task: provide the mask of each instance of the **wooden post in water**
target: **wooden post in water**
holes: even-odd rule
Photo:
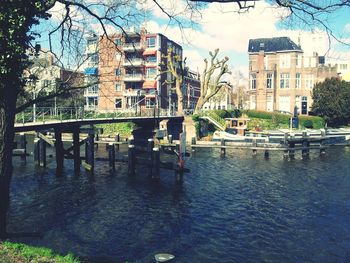
[[[128,174],[130,175],[134,175],[135,173],[136,158],[135,153],[135,146],[133,145],[128,145]]]
[[[153,170],[153,154],[154,142],[153,138],[149,138],[151,139],[148,139],[147,152],[148,155],[150,159],[149,158],[148,168],[149,176],[152,176]]]
[[[45,139],[44,141],[41,137],[39,140],[39,166],[44,167],[46,167],[46,144]]]
[[[173,139],[171,134],[168,135],[168,140],[169,144],[172,144],[173,143]]]
[[[289,151],[289,156],[292,160],[295,156],[295,149],[294,151],[295,146],[295,142],[290,141],[288,145]]]
[[[225,147],[221,147],[221,154],[220,155],[223,159],[225,157],[226,153],[226,148]],[[221,146],[225,146],[225,141],[222,137],[221,142]]]
[[[158,147],[154,147],[153,150],[153,168],[152,179],[160,179],[160,154],[159,149]]]
[[[264,153],[265,160],[266,159],[270,158],[269,157],[269,151],[266,149]]]
[[[115,136],[115,141],[118,143],[120,142],[120,136],[118,132]],[[115,146],[117,151],[119,151],[119,144],[116,144],[116,146]]]
[[[26,148],[27,142],[25,133],[20,133],[20,149],[24,149],[23,155],[21,155],[21,160],[25,162],[26,162],[26,155],[27,153]]]
[[[252,144],[253,147],[257,147],[257,140],[255,139],[253,139]],[[256,156],[257,154],[257,149],[253,149],[253,156]]]
[[[307,136],[307,132],[305,131],[303,131],[302,134],[303,139],[302,144],[302,156],[303,158],[307,158],[309,155],[309,148],[310,142],[308,140]]]
[[[115,144],[113,143],[109,143],[108,153],[109,157],[109,166],[112,171],[115,171]]]
[[[79,174],[80,172],[81,159],[80,156],[80,147],[79,134],[80,130],[78,126],[73,132],[73,150],[74,166],[74,170],[75,174]]]
[[[90,165],[91,167],[91,171],[93,171],[94,165],[94,132],[93,130],[89,130],[88,136],[85,143],[86,151],[85,149],[86,157],[86,163]]]
[[[196,137],[192,137],[191,140],[191,146],[196,145]],[[195,147],[191,147],[192,152],[194,152],[195,151]]]
[[[56,174],[59,175],[63,171],[64,163],[64,150],[62,138],[62,132],[61,130],[57,128],[54,132],[55,134],[55,143],[56,161]]]
[[[40,149],[39,138],[35,137],[37,138],[34,138],[34,149],[33,153],[34,159],[34,163],[38,166],[40,165],[39,160],[40,159],[39,154],[40,154],[39,149]]]

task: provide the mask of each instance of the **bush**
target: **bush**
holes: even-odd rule
[[[192,119],[194,122],[198,122],[200,118],[200,115],[198,114],[194,114],[192,115]]]
[[[306,128],[311,128],[309,129],[313,128],[313,124],[312,120],[306,120],[303,122],[303,126]]]

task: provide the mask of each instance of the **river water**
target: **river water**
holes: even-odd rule
[[[9,216],[9,229],[14,232],[41,231],[45,236],[41,239],[24,239],[18,240],[28,244],[48,247],[60,253],[71,252],[90,262],[152,262],[156,253],[166,252],[176,255],[174,262],[348,262],[350,257],[350,147],[331,147],[324,158],[312,152],[309,159],[304,160],[297,154],[295,160],[284,160],[281,153],[271,153],[269,159],[264,159],[262,152],[253,158],[251,151],[229,150],[225,158],[221,159],[219,150],[198,150],[195,155],[189,158],[186,165],[192,171],[184,176],[183,183],[177,183],[172,171],[161,170],[161,182],[152,182],[147,176],[145,167],[139,167],[134,177],[127,177],[127,164],[117,164],[116,174],[110,174],[107,162],[96,162],[96,171],[94,177],[83,172],[78,176],[73,176],[72,161],[66,161],[64,176],[56,178],[54,158],[50,158],[46,169],[36,169],[30,160],[25,166],[18,158],[14,160],[15,168],[11,189],[11,206]],[[106,156],[105,147],[99,147],[97,155]]]

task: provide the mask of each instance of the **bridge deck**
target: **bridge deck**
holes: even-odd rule
[[[33,122],[21,124],[15,124],[15,132],[36,131],[58,128],[69,130],[73,127],[88,125],[93,125],[98,124],[109,123],[132,122],[142,124],[140,123],[145,123],[150,122],[156,120],[172,120],[183,121],[185,117],[181,116],[160,116],[155,118],[153,117],[128,117],[106,118],[85,119],[75,120],[77,119],[71,120],[63,120],[39,122]]]

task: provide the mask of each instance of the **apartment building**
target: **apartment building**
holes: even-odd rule
[[[30,93],[33,98],[54,93],[60,91],[58,89],[82,86],[84,82],[84,74],[77,70],[63,68],[56,63],[55,63],[53,54],[47,50],[39,50],[37,53],[33,50],[28,50],[28,55],[32,65],[24,71],[24,77],[35,76],[35,79],[32,78],[27,81],[25,88],[26,92]],[[52,107],[57,106],[57,97],[56,97],[37,104],[41,107]],[[84,98],[81,90],[71,91],[70,95],[74,94],[76,98]],[[58,100],[68,100],[60,96]],[[66,105],[68,103],[60,103]]]
[[[121,110],[125,111],[134,109],[136,104],[142,108],[153,108],[156,104],[163,109],[176,108],[177,97],[173,88],[174,84],[169,83],[172,79],[172,75],[166,72],[167,68],[167,61],[166,56],[168,48],[171,48],[174,55],[182,57],[183,51],[180,45],[161,34],[157,33],[149,33],[142,29],[138,31],[132,31],[125,33],[99,37],[95,36],[87,38],[87,47],[86,51],[87,59],[87,65],[85,72],[87,82],[96,84],[89,87],[85,93],[86,101],[86,108],[98,110],[100,112],[113,112],[117,110]]]
[[[277,37],[275,38],[269,38],[251,39],[248,46],[249,60],[249,108],[264,111],[272,111],[276,110],[289,112],[293,112],[295,106],[297,106],[300,114],[307,115],[312,105],[312,90],[315,84],[322,81],[326,78],[333,77],[337,77],[336,67],[326,66],[324,57],[320,56],[316,53],[309,56],[305,55],[300,45],[295,44],[289,37]]]

